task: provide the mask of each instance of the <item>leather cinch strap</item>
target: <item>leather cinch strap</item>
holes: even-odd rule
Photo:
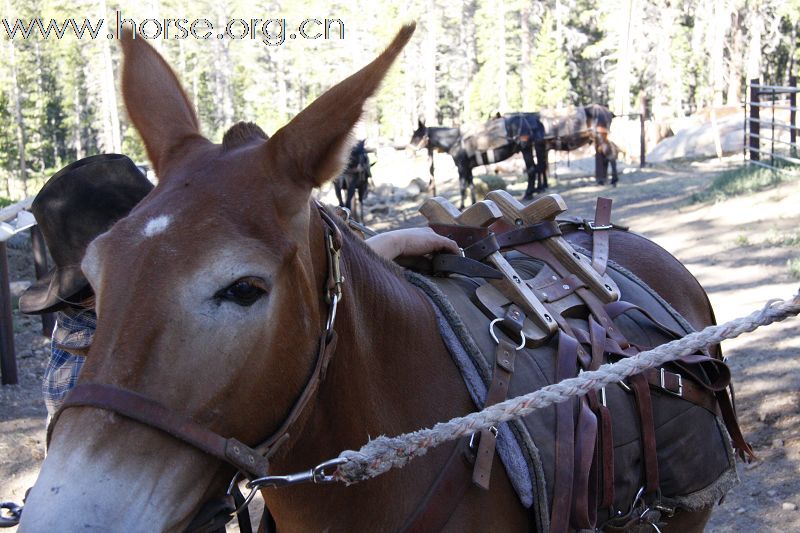
[[[424,533],[440,531],[444,528],[466,493],[473,484],[470,482],[474,458],[469,447],[468,440],[462,439],[457,441],[448,459],[440,473],[418,505],[416,509],[400,529],[400,533]]]
[[[516,355],[516,346],[507,340],[500,337],[496,351],[493,376],[487,392],[484,408],[506,400],[514,367]],[[491,472],[496,444],[497,428],[486,428],[481,431],[472,479],[473,483],[485,490],[489,489]],[[521,335],[526,316],[517,305],[511,304],[507,310],[502,324],[515,336]]]

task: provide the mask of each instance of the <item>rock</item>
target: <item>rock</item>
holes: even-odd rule
[[[769,490],[768,489],[767,494],[769,497],[773,497],[777,496],[778,492],[775,490]]]
[[[12,236],[7,240],[7,244],[9,248],[21,250],[28,250],[32,249],[30,237],[30,230],[24,230],[23,232],[17,233]]]
[[[402,197],[410,199],[414,199],[418,197],[424,189],[417,182],[412,180],[409,185],[402,189]]]
[[[772,447],[775,448],[779,448],[784,446],[784,441],[781,439],[774,439],[772,442]]]
[[[743,507],[741,507],[736,510],[737,515],[738,514],[744,514],[746,511],[747,510]]]
[[[783,503],[782,504],[782,510],[789,511],[796,511],[797,509],[797,505],[793,503],[789,502],[785,502]]]
[[[421,178],[417,177],[416,177],[411,180],[411,184],[412,184],[416,185],[419,189],[420,191],[424,192],[428,190],[429,182],[429,180],[425,180]]]
[[[12,301],[18,300],[23,291],[27,289],[33,283],[30,281],[12,281],[9,285],[11,296]]]
[[[723,155],[741,152],[743,140],[742,132],[743,122],[741,116],[730,116],[717,121],[717,129],[709,122],[687,128],[673,136],[665,139],[657,145],[653,149],[646,157],[647,162],[652,163],[668,161],[672,159],[687,158],[710,157],[716,156],[716,137],[718,132]]]
[[[389,206],[385,204],[381,205],[379,205],[374,207],[370,209],[369,213],[373,215],[375,214],[379,214],[384,215],[388,214],[389,210]]]

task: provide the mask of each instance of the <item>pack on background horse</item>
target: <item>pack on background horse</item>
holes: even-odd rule
[[[616,186],[618,179],[616,162],[619,148],[607,138],[614,115],[607,107],[597,104],[563,110],[542,110],[538,115],[544,127],[544,135],[537,149],[542,155],[542,164],[537,168],[541,171],[537,174],[534,192],[541,192],[548,188],[548,154],[549,150],[571,151],[591,143],[595,144],[595,177],[598,184],[605,184],[609,165],[612,170],[611,185]]]
[[[423,121],[418,121],[418,127],[412,135],[409,145],[415,148],[427,148],[431,162],[430,172],[435,196],[435,184],[433,160],[433,150],[443,151],[450,154],[458,170],[460,193],[460,208],[464,208],[468,194],[473,204],[476,202],[472,171],[476,167],[494,163],[507,159],[517,153],[522,153],[529,185],[524,196],[525,201],[531,199],[533,194],[530,184],[535,178],[544,156],[540,151],[545,146],[540,143],[544,135],[544,129],[536,113],[510,113],[491,120],[479,127],[467,132],[458,128],[426,127]],[[481,142],[472,142],[473,138],[496,138],[491,132],[496,131],[499,124],[506,134],[501,142],[492,142],[490,147],[481,146]],[[533,156],[536,149],[536,160]]]
[[[123,37],[122,86],[126,107],[161,181],[130,214],[89,245],[82,267],[97,296],[98,328],[78,384],[51,430],[47,455],[24,512],[20,532],[113,528],[124,531],[183,531],[206,500],[223,495],[236,469],[257,477],[267,472],[266,460],[251,453],[253,446],[268,453],[270,473],[298,472],[358,446],[372,435],[405,433],[476,409],[437,327],[437,317],[430,301],[395,265],[383,260],[312,200],[312,190],[338,175],[350,153],[349,134],[363,113],[363,107],[413,33],[414,26],[405,26],[379,58],[326,92],[270,138],[240,124],[232,127],[221,146],[202,137],[194,110],[171,68],[145,40]],[[310,484],[262,492],[280,531],[393,531],[409,524],[456,447],[441,446],[402,469],[353,486]],[[490,491],[469,486],[439,530],[524,531],[547,528],[548,509],[530,509],[521,504],[502,462],[492,461]],[[678,264],[665,263],[658,273],[687,307],[707,325],[713,315],[697,282]],[[666,522],[680,531],[701,531],[713,500],[702,508],[680,509]],[[726,456],[724,449],[712,448],[703,453]],[[697,456],[697,448],[676,450]]]

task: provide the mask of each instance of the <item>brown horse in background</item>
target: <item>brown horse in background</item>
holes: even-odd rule
[[[170,67],[144,39],[124,38],[123,94],[132,122],[141,135],[160,182],[128,216],[90,245],[82,266],[97,296],[98,328],[76,391],[91,384],[136,392],[216,433],[252,446],[267,440],[281,443],[269,460],[273,473],[297,472],[359,446],[372,435],[398,434],[469,412],[475,408],[439,335],[430,302],[390,263],[380,258],[312,203],[311,192],[339,173],[350,151],[350,133],[365,105],[414,30],[405,26],[385,52],[369,65],[325,93],[269,139],[244,123],[233,127],[219,146],[202,137],[194,110]],[[128,531],[183,531],[206,499],[223,493],[235,469],[225,461],[151,426],[103,408],[85,405],[64,410],[55,423],[46,460],[22,516],[21,531],[75,531],[94,528]],[[445,445],[403,468],[352,486],[309,484],[263,492],[280,531],[396,531],[414,513],[451,451]],[[531,531],[534,514],[520,504],[499,461],[494,461],[491,491],[470,486],[446,526],[445,531]],[[701,531],[709,512],[679,513],[668,522],[677,531]],[[331,273],[330,256],[341,254],[344,284],[334,323],[326,296],[334,294],[339,278]],[[684,272],[665,266],[661,274],[675,292],[697,293]],[[334,350],[320,375],[316,364],[329,348]],[[706,300],[686,298],[703,316]],[[332,349],[328,324],[339,339]]]
[[[537,167],[535,192],[543,192],[548,186],[548,154],[549,150],[571,151],[591,143],[595,144],[595,176],[598,184],[605,184],[607,177],[607,167],[611,163],[612,173],[611,185],[617,186],[618,178],[616,163],[618,148],[608,138],[610,127],[614,115],[607,107],[597,104],[590,104],[567,112],[543,111],[538,114],[545,131],[541,151],[544,155],[542,162]]]

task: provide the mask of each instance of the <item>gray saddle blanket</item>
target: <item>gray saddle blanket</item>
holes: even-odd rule
[[[504,118],[498,118],[490,121],[479,127],[464,132],[460,140],[461,146],[469,156],[496,149],[509,143],[507,130]]]
[[[540,118],[545,130],[545,138],[567,137],[580,134],[588,130],[586,113],[583,108],[569,108],[564,110],[544,110],[540,112]]]
[[[726,430],[720,420],[708,411],[674,395],[653,393],[652,398],[658,448],[658,461],[662,501],[694,511],[716,502],[737,482],[733,453]],[[459,369],[477,409],[482,409],[493,369],[496,344],[489,333],[489,319],[475,303],[475,290],[484,281],[458,276],[426,277],[407,271],[409,281],[422,289],[433,303],[442,337]],[[500,425],[497,443],[497,452],[523,505],[532,507],[539,531],[548,531],[550,503],[553,497],[555,454],[555,406],[536,411],[527,417]],[[615,498],[619,508],[628,508],[642,484],[641,436],[633,396],[619,385],[606,388],[607,405],[611,413],[614,448]],[[619,286],[621,299],[645,309],[660,323],[672,330],[684,334],[691,332],[691,327],[661,298],[629,271],[609,260],[608,273]],[[557,334],[548,343],[533,349],[524,348],[517,356],[508,398],[520,396],[555,382]],[[651,347],[673,340],[637,312],[629,312],[615,319],[615,323],[629,341],[642,346]],[[509,254],[510,262],[524,279],[532,279],[541,268],[540,261],[519,255]],[[586,319],[571,319],[570,324],[586,330]],[[728,454],[719,454],[720,449],[726,449]]]

